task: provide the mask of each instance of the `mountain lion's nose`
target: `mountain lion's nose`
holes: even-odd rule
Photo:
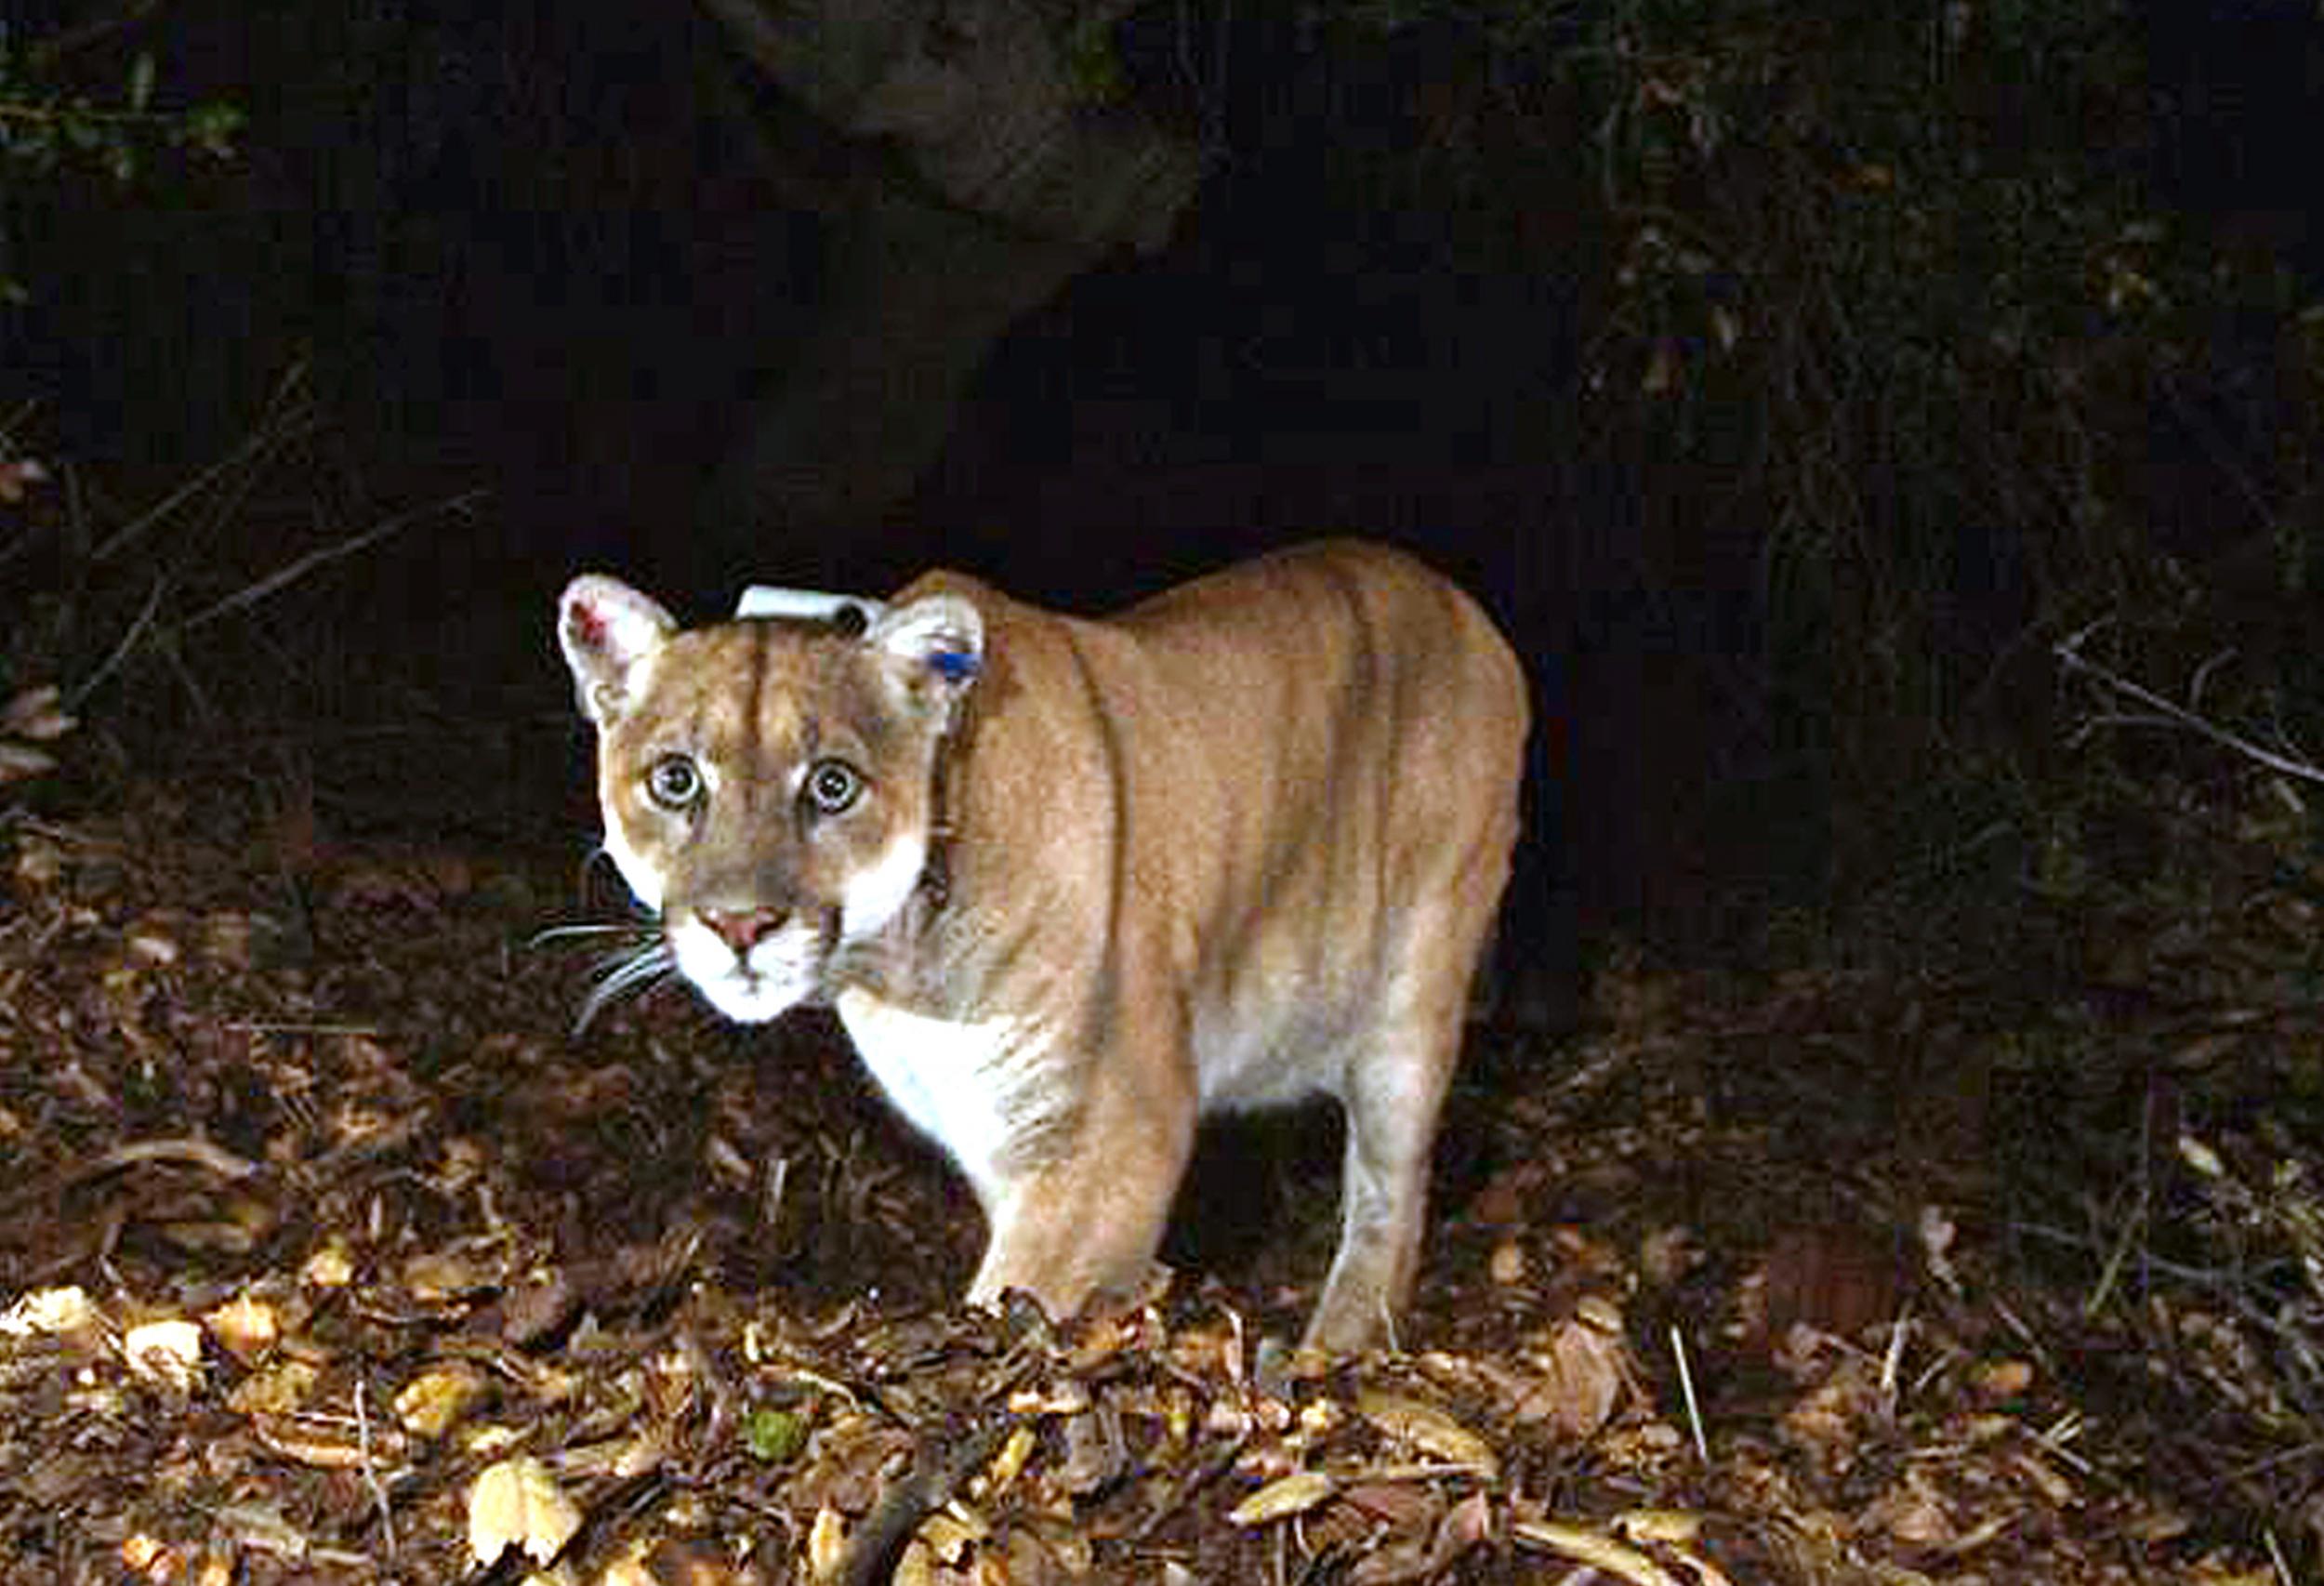
[[[699,910],[698,917],[740,957],[746,956],[755,945],[782,925],[786,916],[783,909],[762,908],[736,911]]]

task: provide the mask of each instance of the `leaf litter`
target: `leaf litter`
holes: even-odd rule
[[[0,854],[0,1580],[1045,1583],[1049,1581],[1633,1582],[2178,1581],[2257,1586],[2316,1556],[2315,1394],[2301,1349],[2324,1275],[2307,1156],[2264,1127],[2172,1120],[2173,1215],[2238,1239],[2264,1284],[2162,1280],[2179,1256],[2128,1222],[2119,1183],[2066,1184],[2044,1218],[2009,1211],[1989,1144],[2002,1076],[2049,1073],[2026,1054],[2093,1013],[2040,1011],[2023,1027],[1958,1011],[1969,993],[1927,977],[1816,969],[1746,981],[1608,966],[1581,1034],[1480,1029],[1474,1086],[1454,1103],[1428,1270],[1400,1352],[1327,1360],[1288,1350],[1330,1235],[1328,1172],[1274,1196],[1263,1249],[1062,1325],[1023,1305],[987,1316],[944,1303],[974,1262],[979,1224],[957,1182],[883,1111],[830,1029],[729,1030],[673,989],[631,994],[574,1037],[584,969],[524,944],[571,910],[561,856],[335,844],[285,863],[266,842],[147,794],[104,818],[10,821]],[[2262,1027],[2316,1044],[2302,946],[2249,897],[2198,922],[2119,920],[2110,946],[2184,991],[2157,1023],[2111,1011],[2108,1039],[2153,1042],[2165,1062],[2220,1064]]]

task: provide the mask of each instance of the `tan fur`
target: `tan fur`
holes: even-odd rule
[[[607,578],[580,578],[565,593],[560,629],[586,707],[600,727],[600,785],[610,848],[640,897],[659,907],[681,968],[731,1015],[764,1019],[800,1000],[831,1002],[891,1100],[951,1151],[978,1191],[991,1236],[971,1299],[1023,1289],[1061,1314],[1142,1275],[1157,1244],[1202,1112],[1336,1096],[1348,1120],[1340,1245],[1307,1337],[1332,1349],[1378,1341],[1414,1278],[1436,1114],[1458,1053],[1470,980],[1509,871],[1527,714],[1521,667],[1479,608],[1434,573],[1384,548],[1336,541],[1285,552],[1195,582],[1103,621],[1051,615],[952,573],[916,581],[865,636],[802,623],[752,621],[680,633],[657,605]],[[643,779],[673,754],[698,767],[700,800],[680,813],[654,803]],[[814,799],[847,790],[836,759],[863,775],[846,809],[821,815]],[[939,804],[952,833],[931,835]]]

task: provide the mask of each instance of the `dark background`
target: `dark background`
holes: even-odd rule
[[[1606,346],[1628,337],[1710,365],[1705,343],[1629,319],[1621,265],[1637,219],[1604,204],[1584,93],[1544,65],[1591,43],[1608,16],[1579,7],[1528,56],[1492,55],[1472,10],[1415,8],[1410,25],[1326,36],[1290,10],[1148,7],[1115,35],[1132,89],[1204,145],[1200,195],[1155,253],[1116,252],[1019,324],[982,369],[940,456],[905,499],[855,524],[737,528],[709,488],[822,298],[825,222],[765,166],[762,139],[800,126],[693,7],[603,3],[554,8],[176,4],[76,67],[100,82],[134,46],[159,57],[165,98],[230,97],[250,113],[238,159],[222,169],[164,164],[125,194],[87,180],[10,182],[5,244],[31,300],[8,313],[0,376],[33,409],[15,443],[86,469],[123,516],[246,439],[294,367],[325,417],[250,496],[324,538],[482,485],[480,509],[416,524],[258,613],[257,654],[290,654],[324,629],[344,670],[330,710],[364,691],[458,715],[560,709],[547,617],[557,588],[581,566],[613,569],[703,616],[750,579],[878,590],[937,561],[971,569],[1037,599],[1102,610],[1234,557],[1321,532],[1374,535],[1411,546],[1480,593],[1531,664],[1539,705],[1529,847],[1512,917],[1526,958],[1561,964],[1612,928],[1682,945],[1718,943],[1830,881],[1833,778],[1768,671],[1770,497],[1744,488],[1764,457],[1740,437],[1756,394],[1711,391],[1674,441]],[[2144,7],[2110,34],[2133,64],[2097,73],[2106,115],[2045,102],[2043,64],[1987,42],[1976,137],[2080,155],[2202,247],[2250,255],[2312,292],[2324,248],[2311,223],[2324,48],[2312,6]],[[2157,499],[2183,499],[2225,544],[2225,469],[2266,478],[2280,408],[2281,302],[2221,303],[2169,395],[2134,393]],[[1950,602],[1974,644],[1999,654],[2038,613],[2026,524],[1963,520]],[[1842,42],[1936,19],[1835,6],[1799,13]],[[81,576],[63,532],[0,570],[35,588]],[[278,521],[245,542],[253,578],[293,554],[297,532]],[[86,620],[65,661],[86,672],[120,635]],[[1190,38],[1221,65],[1195,94],[1174,68]],[[1883,154],[1845,139],[1835,118],[1821,148],[1836,165]],[[33,7],[28,33],[72,18]]]

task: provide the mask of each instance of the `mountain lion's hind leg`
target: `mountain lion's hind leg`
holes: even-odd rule
[[[1368,1052],[1351,1076],[1343,1105],[1346,1135],[1341,1192],[1341,1229],[1338,1249],[1305,1337],[1307,1345],[1346,1352],[1392,1340],[1395,1313],[1407,1295],[1418,1262],[1435,1120],[1448,1064],[1415,1049],[1444,1039],[1413,1032],[1398,1042],[1394,1061],[1384,1051]]]
[[[1351,1060],[1340,1097],[1345,1121],[1340,1240],[1304,1342],[1340,1353],[1394,1341],[1395,1316],[1406,1300],[1418,1267],[1438,1115],[1464,1035],[1470,973],[1492,914],[1462,905],[1458,892],[1440,907],[1415,909],[1380,991],[1380,1018]]]

